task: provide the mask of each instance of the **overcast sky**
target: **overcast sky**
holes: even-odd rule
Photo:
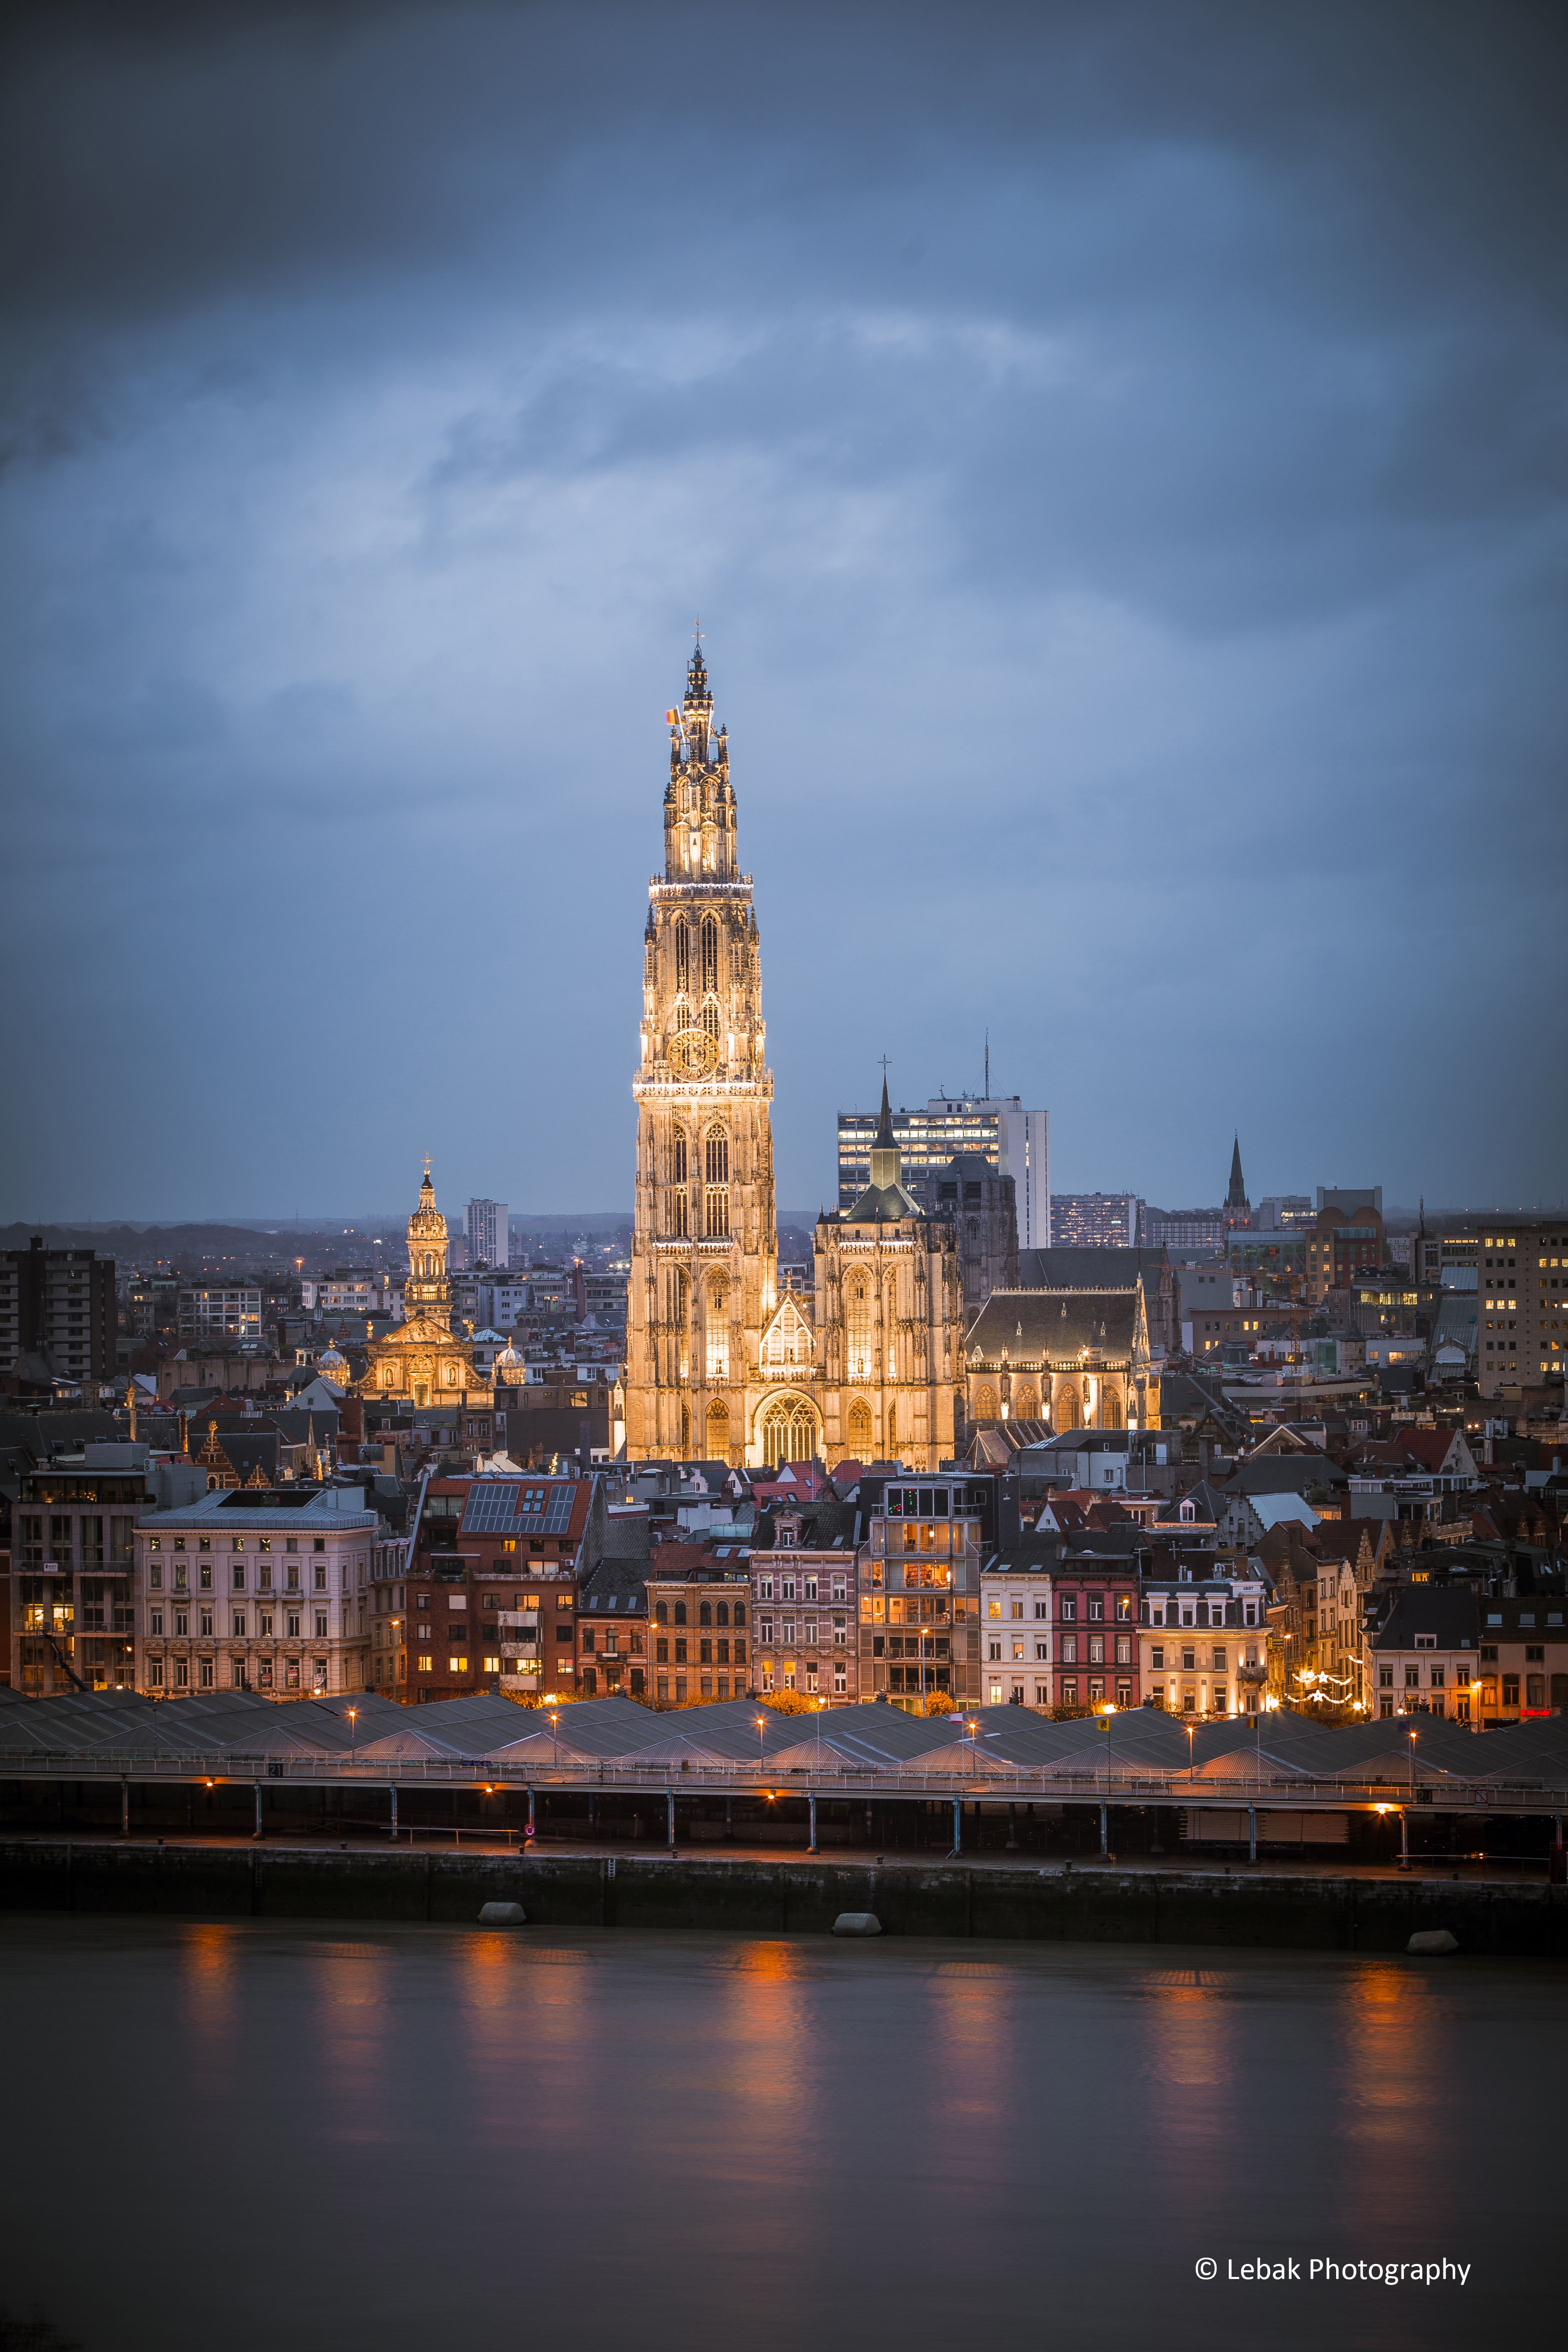
[[[409,1203],[428,1149],[445,1206],[490,1192],[526,1211],[629,1206],[645,883],[660,856],[665,726],[700,613],[762,929],[781,1204],[833,1199],[836,1111],[871,1103],[886,1053],[896,1102],[979,1085],[987,1027],[994,1087],[1051,1110],[1057,1189],[1131,1188],[1168,1207],[1221,1198],[1237,1128],[1251,1193],[1381,1181],[1389,1201],[1562,1200],[1568,1102],[1563,945],[1568,81],[1561,7],[1414,0],[812,5],[53,5],[11,17],[0,182],[7,370],[0,498],[7,1065],[0,1218],[360,1213]]]

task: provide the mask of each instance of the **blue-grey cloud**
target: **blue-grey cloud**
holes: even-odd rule
[[[14,1154],[0,1213],[214,1213],[392,1204],[426,1147],[447,1185],[542,1207],[627,1199],[642,884],[658,854],[663,712],[702,611],[759,889],[784,1201],[831,1194],[834,1111],[866,1096],[884,1049],[904,1098],[976,1080],[984,1029],[1004,1083],[1053,1108],[1059,1184],[1131,1184],[1167,1202],[1214,1196],[1238,1123],[1254,1191],[1379,1179],[1396,1198],[1560,1194],[1564,1118],[1535,1076],[1561,1057],[1565,452],[1561,23],[1535,7],[1138,5],[674,8],[367,5],[52,9],[17,20],[0,134],[0,285],[13,362],[0,428]]]

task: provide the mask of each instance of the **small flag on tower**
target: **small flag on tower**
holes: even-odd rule
[[[666,715],[667,722],[672,726],[679,724],[678,713],[674,709],[668,709]]]

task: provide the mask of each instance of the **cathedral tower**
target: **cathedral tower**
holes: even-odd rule
[[[772,1076],[765,1066],[758,933],[750,876],[740,873],[726,730],[714,730],[712,695],[700,643],[689,662],[681,709],[669,711],[670,766],[664,803],[665,872],[649,882],[640,1062],[633,1090],[639,1108],[626,1377],[627,1456],[721,1459],[736,1465],[757,1457],[749,1419],[759,1371],[763,1334],[775,1309],[777,1254],[771,1124]]]

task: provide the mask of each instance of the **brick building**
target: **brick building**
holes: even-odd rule
[[[405,1703],[420,1703],[492,1688],[526,1696],[576,1688],[576,1583],[594,1558],[594,1538],[603,1530],[603,1497],[597,1480],[541,1475],[511,1477],[432,1476],[424,1488],[406,1545],[376,1579],[372,1609],[371,1667],[374,1685]]]
[[[658,1545],[651,1555],[647,1577],[647,1603],[654,1696],[658,1702],[675,1705],[745,1696],[749,1689],[751,1582],[748,1552],[739,1545],[700,1546],[667,1540]]]

